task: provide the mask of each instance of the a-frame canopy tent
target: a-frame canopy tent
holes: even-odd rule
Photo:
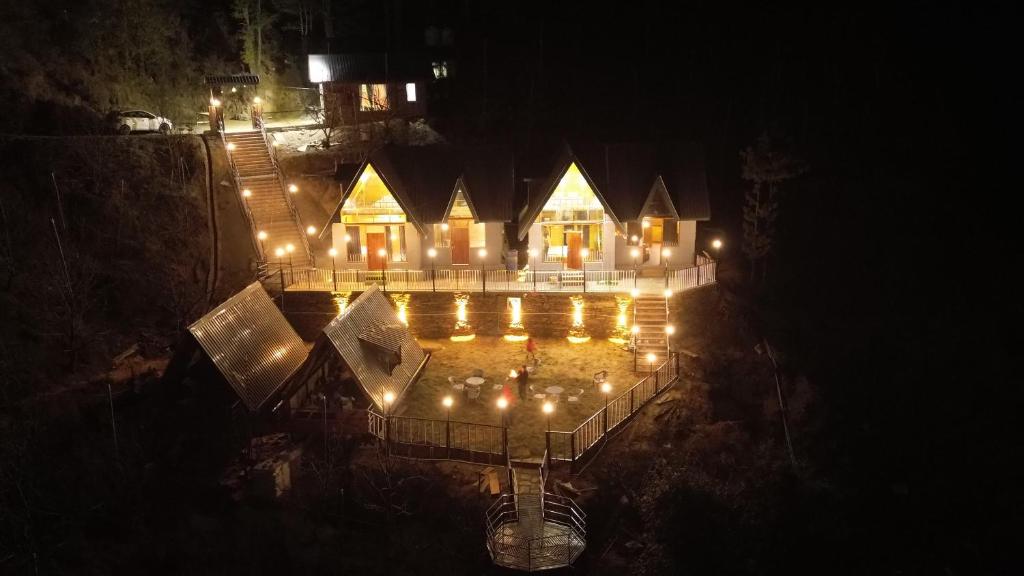
[[[259,283],[254,282],[212,310],[190,326],[189,331],[250,412],[257,412],[280,390],[307,358],[307,347]]]
[[[313,348],[320,349],[324,339],[332,346],[335,352],[349,369],[363,392],[379,409],[382,405],[382,397],[387,392],[394,393],[397,403],[420,374],[429,358],[404,324],[400,320],[386,297],[374,286],[364,292],[354,300],[324,328],[322,338]]]

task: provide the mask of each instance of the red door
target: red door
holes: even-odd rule
[[[469,229],[465,227],[451,227],[451,256],[453,265],[469,265]]]
[[[385,266],[386,258],[379,255],[380,249],[386,249],[385,233],[366,233],[367,245],[368,270],[382,270]]]
[[[582,269],[582,264],[581,248],[582,246],[582,234],[579,232],[567,232],[566,235],[568,250],[566,265],[567,269]]]

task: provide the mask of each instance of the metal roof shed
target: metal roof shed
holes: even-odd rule
[[[251,413],[260,410],[269,399],[275,395],[306,359],[308,352],[303,342],[258,282],[254,282],[212,310],[190,326],[188,329]]]

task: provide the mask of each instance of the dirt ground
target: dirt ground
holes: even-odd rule
[[[440,400],[451,393],[455,399],[451,419],[469,422],[499,424],[501,418],[495,405],[501,391],[493,386],[509,384],[514,399],[509,409],[510,426],[509,447],[513,458],[541,457],[544,451],[546,423],[539,400],[519,401],[516,383],[508,378],[509,371],[525,363],[525,342],[508,342],[499,337],[479,337],[469,342],[453,342],[449,340],[421,340],[421,346],[432,351],[433,355],[423,375],[403,400],[398,410],[401,415],[444,419],[445,412]],[[545,338],[536,340],[540,351],[541,364],[528,380],[536,392],[542,393],[547,387],[557,385],[565,389],[551,418],[551,430],[571,431],[603,406],[605,397],[593,385],[594,372],[608,370],[608,379],[613,385],[612,399],[641,378],[632,372],[633,360],[632,354],[605,340],[594,339],[580,344],[571,344],[566,339]],[[483,370],[485,380],[479,400],[469,400],[453,391],[448,381],[449,376],[462,383],[476,369]],[[582,390],[578,403],[566,401],[570,392]]]

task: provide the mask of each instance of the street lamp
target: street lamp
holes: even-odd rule
[[[634,270],[634,287],[636,287],[638,272],[638,266],[639,248],[633,248],[630,252],[633,260]],[[637,236],[635,235],[632,237],[634,242],[636,242]]]
[[[551,455],[550,439],[551,427],[550,423],[551,415],[554,410],[554,405],[549,401],[545,401],[542,407],[542,410],[546,417],[547,434],[546,435],[546,447],[548,456],[550,459]]]
[[[450,414],[453,403],[453,398],[449,395],[442,398],[442,403],[446,410],[446,446],[449,458],[450,458],[450,452],[451,448],[450,443]]]
[[[605,400],[604,417],[604,433],[607,440],[608,426],[608,414],[609,396],[612,390],[611,383],[605,382],[601,384],[600,389],[603,395]]]
[[[530,261],[530,267],[533,277],[533,291],[536,292],[536,275],[537,271],[535,267],[535,258],[537,254],[537,249],[528,249],[528,253]]]
[[[437,251],[434,247],[428,248],[427,254],[430,259],[431,265],[431,272],[432,292],[436,292],[436,280],[435,259],[437,255]]]
[[[582,248],[580,251],[582,268],[583,272],[583,292],[586,293],[586,261],[589,256],[590,252],[588,248]]]
[[[290,243],[286,245],[285,250],[287,252],[289,261],[290,281],[294,284],[294,277],[293,260],[292,255],[295,249],[293,244]]]
[[[671,338],[675,332],[675,327],[672,325],[666,325],[665,329],[666,339],[666,350],[668,357],[671,357]]]
[[[331,257],[332,265],[332,280],[333,288],[334,292],[337,292],[336,266],[337,250],[333,247],[328,250],[329,257]]]
[[[386,294],[387,290],[386,281],[387,257],[387,251],[383,248],[379,248],[377,254],[380,259],[381,257],[381,268],[382,276],[383,290]]]
[[[661,252],[662,259],[664,263],[665,284],[667,288],[669,280],[668,275],[668,265],[669,267],[668,259],[671,254],[671,250],[667,248],[663,248]]]
[[[486,295],[486,281],[485,260],[487,253],[486,249],[481,248],[478,252],[478,256],[480,260],[481,270],[482,288],[482,292]]]
[[[279,258],[279,272],[281,280],[281,286],[282,312],[284,309],[284,305],[285,283],[283,272],[283,259],[285,254],[285,250],[279,246],[275,251],[275,255]]]
[[[260,243],[260,248],[265,258],[265,248],[264,243],[268,236],[267,232],[261,230],[257,233],[257,237]]]

